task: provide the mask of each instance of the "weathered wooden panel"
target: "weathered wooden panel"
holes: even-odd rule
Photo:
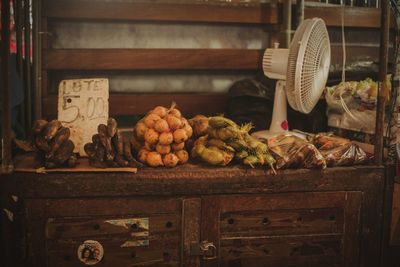
[[[347,192],[345,196],[344,211],[344,230],[342,243],[343,245],[343,254],[345,261],[345,266],[359,266],[360,262],[360,257],[361,227],[361,213],[363,193],[359,192]]]
[[[358,229],[360,225],[361,192],[305,192],[303,193],[293,193],[266,195],[235,195],[215,197],[205,197],[203,201],[203,213],[202,238],[213,242],[217,247],[219,258],[215,260],[205,261],[205,266],[346,266],[357,266],[359,255],[359,234]]]
[[[103,206],[109,202],[118,212],[119,208],[112,198],[126,197],[128,202],[129,197],[133,196],[140,202],[144,196],[163,196],[217,194],[268,194],[275,193],[316,191],[321,192],[346,190],[347,191],[362,191],[366,193],[365,199],[369,205],[371,214],[378,214],[380,204],[378,196],[381,192],[373,189],[382,187],[384,179],[384,169],[380,167],[368,166],[341,167],[329,168],[322,170],[281,170],[275,175],[268,169],[263,168],[251,169],[237,165],[226,167],[211,167],[204,164],[186,164],[177,167],[170,171],[163,168],[143,168],[135,174],[117,173],[111,173],[100,175],[85,173],[42,174],[16,173],[5,177],[20,184],[21,193],[30,198],[57,198],[110,197],[107,201],[98,202],[101,208],[92,203],[93,207],[81,213],[79,207],[72,207],[68,206],[71,202],[66,201],[66,205],[61,208],[59,204],[54,207],[55,214],[59,213],[58,209],[67,211],[71,214],[85,214],[84,212],[90,214],[94,211],[112,214],[112,210],[106,210]],[[179,205],[172,201],[163,208],[169,210],[175,210]],[[84,199],[80,203],[91,203],[92,200]],[[143,210],[141,205],[136,205],[132,203],[133,207]],[[372,213],[371,207],[375,208]]]
[[[41,218],[48,218],[42,230],[46,238],[46,257],[48,266],[74,266],[81,264],[77,253],[79,246],[87,240],[94,240],[100,243],[104,250],[104,256],[99,265],[104,266],[179,266],[182,257],[181,253],[182,231],[182,200],[171,198],[136,198],[134,199],[55,199],[46,201],[45,215]]]
[[[277,5],[266,4],[254,6],[236,5],[216,5],[193,3],[184,4],[162,3],[137,3],[133,2],[116,4],[112,2],[97,2],[95,5],[88,1],[64,1],[58,1],[46,0],[43,6],[43,15],[51,18],[84,19],[124,20],[143,21],[165,21],[198,22],[241,23],[251,23],[274,24],[279,23],[279,11]]]
[[[400,182],[395,182],[394,185],[392,208],[391,233],[391,243],[395,245],[400,245]]]
[[[237,196],[233,195],[227,196],[220,200],[221,204],[221,213],[228,212],[237,211],[237,212],[241,211],[264,210],[297,209],[302,209],[307,208],[314,209],[330,207],[343,207],[345,199],[346,192],[326,192],[322,193],[316,192],[305,192],[301,194],[288,193],[271,196],[262,195],[252,196],[251,195],[245,196]]]
[[[46,261],[46,250],[44,249],[46,246],[46,242],[44,232],[45,226],[46,210],[45,199],[36,199],[34,200],[30,200],[25,202],[25,213],[24,224],[26,225],[27,255],[26,266],[42,266]]]
[[[171,214],[167,214],[165,215],[149,215],[141,217],[137,217],[126,215],[122,218],[91,218],[49,219],[46,225],[46,238],[51,240],[62,239],[85,238],[89,239],[94,238],[106,238],[111,235],[116,236],[129,236],[141,240],[141,238],[146,239],[149,235],[149,230],[150,230],[153,240],[155,236],[172,235],[179,234],[181,217],[179,215]],[[148,221],[150,229],[147,230],[147,235],[143,231],[139,223],[124,223],[124,220],[132,220],[135,219],[144,219]]]
[[[216,196],[210,196],[202,198],[202,210],[201,217],[202,215],[201,228],[201,240],[210,242],[214,244],[216,248],[216,259],[210,260],[202,261],[202,267],[210,267],[217,266],[218,260],[221,256],[220,247],[220,222],[219,218],[220,210],[220,197]]]
[[[101,243],[104,249],[104,256],[99,265],[112,267],[119,266],[151,266],[155,267],[162,266],[179,266],[179,262],[180,254],[179,249],[180,239],[175,237],[150,242],[148,247],[135,247],[121,248],[122,240],[115,240],[109,239],[96,241]],[[56,243],[52,242],[47,244],[47,267],[79,266],[83,266],[82,265],[77,256],[77,249],[86,239],[75,239],[73,240],[61,240]]]
[[[254,49],[47,49],[43,51],[43,68],[50,70],[261,70],[264,50]],[[355,46],[346,46],[347,62],[360,61],[373,62],[378,61],[379,47]],[[331,65],[342,64],[342,46],[331,45]]]
[[[99,2],[94,5],[87,1],[56,1],[46,0],[43,6],[43,15],[52,18],[75,19],[127,20],[138,21],[166,21],[189,22],[222,23],[269,24],[276,24],[280,23],[280,8],[276,5],[271,4],[245,5],[219,4],[183,3],[179,4],[167,3],[134,3],[136,2],[114,4],[110,2]],[[344,7],[345,26],[350,27],[362,27],[379,28],[380,24],[380,10],[375,8],[355,7]],[[305,18],[319,17],[323,18],[328,26],[341,26],[340,13],[343,8],[332,6],[305,6]],[[108,12],[111,10],[115,12]]]
[[[341,235],[333,235],[317,236],[310,235],[306,236],[273,236],[264,238],[244,239],[221,239],[221,255],[220,266],[238,267],[277,266],[281,267],[288,266],[343,266],[343,257],[341,256],[342,246]]]
[[[153,214],[155,213],[160,214],[181,213],[181,200],[172,198],[151,198],[139,197],[137,198],[115,199],[61,199],[47,200],[46,204],[47,206],[47,214],[50,218],[65,217],[88,216],[112,215],[111,216],[121,215],[125,216],[129,214],[141,217],[137,215]]]
[[[319,17],[324,19],[325,23],[329,26],[341,26],[341,15],[343,11],[344,15],[344,25],[347,27],[374,28],[379,28],[380,24],[381,10],[377,8],[357,7],[349,7],[347,6],[343,8],[340,6],[327,6],[322,5],[318,6],[306,6],[304,13],[305,18],[310,18]]]
[[[55,70],[157,70],[208,70],[212,69],[231,70],[251,70],[258,69],[261,65],[263,51],[259,50],[233,49],[48,49],[43,52],[43,68]]]
[[[190,244],[195,243],[200,243],[201,215],[201,198],[189,198],[183,200],[183,227],[182,231],[183,239],[181,251],[182,255],[182,266],[199,267],[200,265],[200,261],[199,257],[191,256],[190,253]]]
[[[343,222],[344,218],[343,210],[339,208],[327,208],[323,209],[318,209],[279,210],[275,211],[255,211],[222,213],[220,219],[220,229],[222,238],[226,238],[234,236],[239,237],[264,236],[271,235],[312,234],[343,233]]]
[[[131,95],[115,94],[111,94],[109,99],[110,113],[111,116],[122,115],[146,114],[151,109],[158,105],[165,106],[170,106],[173,101],[179,104],[179,108],[184,115],[197,115],[199,110],[203,110],[202,114],[211,115],[223,112],[227,107],[228,96],[225,94],[135,94]],[[57,116],[56,111],[57,111],[56,96],[51,96],[43,99],[43,110],[45,115],[51,118]],[[203,108],[207,106],[207,110]]]
[[[140,257],[135,263],[144,262],[160,267],[167,261],[174,265],[173,257],[179,254],[187,262],[194,262],[187,255],[189,241],[181,236],[168,235],[173,237],[171,242],[161,243],[150,242],[151,253],[144,247],[117,249],[117,245],[121,246],[128,232],[111,230],[104,225],[92,224],[100,218],[112,218],[151,217],[177,218],[182,224],[180,231],[195,241],[208,239],[216,244],[221,254],[225,244],[229,247],[226,266],[260,266],[251,253],[260,253],[260,247],[267,246],[272,252],[262,260],[278,266],[296,266],[297,261],[307,262],[309,266],[333,266],[338,262],[344,262],[351,266],[362,266],[375,267],[379,261],[383,182],[383,169],[375,167],[351,167],[320,170],[292,170],[280,171],[275,177],[263,169],[250,169],[234,166],[227,168],[211,168],[188,165],[168,172],[163,169],[143,169],[135,175],[121,174],[96,175],[90,174],[58,174],[38,175],[15,173],[4,177],[1,184],[11,181],[18,185],[19,196],[25,198],[28,247],[28,260],[24,266],[43,266],[47,259],[58,266],[78,266],[78,262],[68,263],[76,260],[77,246],[87,238],[96,238],[97,230],[100,243],[107,239],[106,230],[114,233],[116,243],[107,243],[106,251],[114,251],[118,262],[116,266],[123,266],[135,257]],[[240,215],[239,224],[247,214],[251,214],[249,223],[254,225],[254,235],[244,226],[229,232],[225,223],[227,216]],[[302,214],[302,220],[318,227],[314,222],[320,217],[322,226],[316,233],[304,233],[305,227],[291,228],[291,223],[295,217],[293,212]],[[301,248],[297,255],[271,257],[282,250],[280,246],[291,244],[288,238],[300,238],[292,243]],[[54,218],[50,223],[64,224],[71,223],[74,227],[65,229],[71,238],[62,238],[62,228],[48,227],[51,239],[45,240],[47,218]],[[88,231],[91,235],[75,238],[75,227]],[[232,244],[236,244],[245,251],[246,258],[234,257],[238,252]],[[264,232],[261,214],[270,214],[265,226],[274,228]],[[173,242],[185,243],[186,249],[174,252]],[[192,195],[192,200],[184,204],[175,195]],[[201,239],[196,229],[200,221],[200,212],[204,222],[201,227]],[[178,219],[182,212],[193,219]],[[204,262],[204,266],[215,266],[215,261]],[[305,255],[311,245],[314,256]],[[48,250],[53,252],[51,258],[46,255],[46,242]],[[230,209],[232,200],[236,202],[237,209]],[[76,220],[83,219],[89,223],[75,224]],[[329,226],[327,216],[337,222]],[[110,263],[106,252],[103,264]],[[358,253],[360,257],[360,265],[357,258],[349,258]],[[164,223],[161,219],[158,227],[162,231]],[[316,254],[322,247],[325,254]],[[155,237],[163,239],[167,236],[162,234]],[[340,245],[339,255],[333,254]],[[249,194],[255,194],[253,204]],[[321,207],[319,200],[327,205]],[[241,246],[247,243],[254,246]],[[199,198],[203,195],[201,206]],[[304,193],[312,190],[316,193]],[[333,213],[339,210],[341,215]],[[286,253],[291,248],[286,246]],[[286,240],[281,244],[279,240]]]

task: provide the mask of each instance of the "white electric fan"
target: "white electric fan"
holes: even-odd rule
[[[324,22],[321,18],[305,19],[297,29],[295,33],[289,49],[272,48],[265,51],[263,59],[263,70],[265,75],[272,79],[277,79],[272,119],[269,131],[260,131],[253,134],[254,137],[268,139],[268,137],[288,130],[286,96],[291,107],[296,110],[303,113],[309,113],[317,103],[325,87],[329,71],[331,54],[329,36]]]

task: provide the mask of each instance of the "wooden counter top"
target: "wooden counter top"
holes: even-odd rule
[[[21,257],[19,252],[21,241],[17,239],[19,227],[26,228],[27,238],[29,253],[21,266],[55,266],[77,266],[76,249],[83,240],[100,240],[108,254],[103,266],[127,266],[147,261],[147,257],[162,261],[164,251],[175,257],[175,266],[200,266],[200,258],[190,255],[190,244],[207,239],[216,245],[220,262],[230,262],[233,256],[247,267],[249,262],[262,262],[264,266],[282,266],[283,262],[299,262],[298,266],[309,266],[313,262],[320,266],[335,263],[345,262],[352,266],[378,267],[381,249],[384,199],[385,168],[373,166],[342,167],[319,170],[300,169],[279,171],[277,175],[272,175],[268,169],[251,169],[244,166],[214,167],[187,164],[176,168],[144,168],[135,173],[51,173],[47,174],[25,173],[14,173],[0,177],[0,201],[13,217],[13,223],[3,215],[6,244],[13,244],[5,254],[14,262]],[[110,231],[108,220],[125,220],[129,218],[148,218],[152,226],[159,225],[161,230],[150,232],[150,247],[133,248],[139,257],[132,257],[131,251],[120,247],[131,235],[131,227],[116,232]],[[304,247],[309,248],[317,247],[316,254],[299,254]],[[241,251],[245,248],[252,254],[231,255],[230,250]],[[250,229],[250,237],[243,236],[243,229]],[[164,227],[169,223],[173,228]],[[308,229],[306,235],[302,229]],[[237,242],[231,242],[232,236]]]
[[[251,169],[243,166],[221,167],[211,167],[200,165],[188,164],[171,169],[159,168],[140,168],[136,174],[124,173],[54,173],[48,174],[14,173],[1,177],[2,189],[30,198],[82,197],[117,196],[176,195],[188,195],[236,193],[266,193],[304,191],[323,191],[348,190],[363,191],[363,187],[370,187],[371,183],[382,184],[384,175],[384,168],[372,166],[339,167],[322,170],[313,170],[303,169],[278,171],[277,175],[272,174],[269,169]]]

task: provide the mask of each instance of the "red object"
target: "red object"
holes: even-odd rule
[[[13,16],[10,11],[10,22],[9,26],[10,30],[10,35],[11,39],[10,40],[10,53],[15,53],[17,52],[17,48],[15,38],[12,38],[13,34],[15,37],[15,28]],[[14,7],[13,6],[13,1],[11,0],[9,1],[10,5],[10,8]],[[2,28],[2,26],[0,22],[0,31]],[[0,3],[0,10],[1,8],[1,1]],[[1,10],[0,12],[1,14]]]
[[[286,120],[281,123],[281,128],[285,130],[288,130],[288,121]]]

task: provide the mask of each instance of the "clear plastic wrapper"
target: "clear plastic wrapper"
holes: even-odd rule
[[[327,87],[325,97],[327,104],[328,126],[334,127],[373,134],[375,129],[376,103],[378,88],[378,83],[367,77],[365,80],[357,81],[352,81],[342,82],[337,85],[331,87]],[[391,76],[387,75],[386,81],[389,92],[391,91]],[[389,93],[386,100],[389,100],[390,93]]]
[[[367,162],[369,158],[366,152],[361,149],[360,147],[353,143],[348,139],[343,138],[329,134],[323,133],[315,135],[313,142],[325,159],[328,167],[337,166],[348,166],[362,164]]]
[[[322,169],[326,168],[326,163],[324,158],[314,145],[310,143],[306,140],[293,134],[282,134],[275,137],[268,139],[268,144],[269,148],[276,160],[276,165],[277,169],[296,168],[317,168]]]

